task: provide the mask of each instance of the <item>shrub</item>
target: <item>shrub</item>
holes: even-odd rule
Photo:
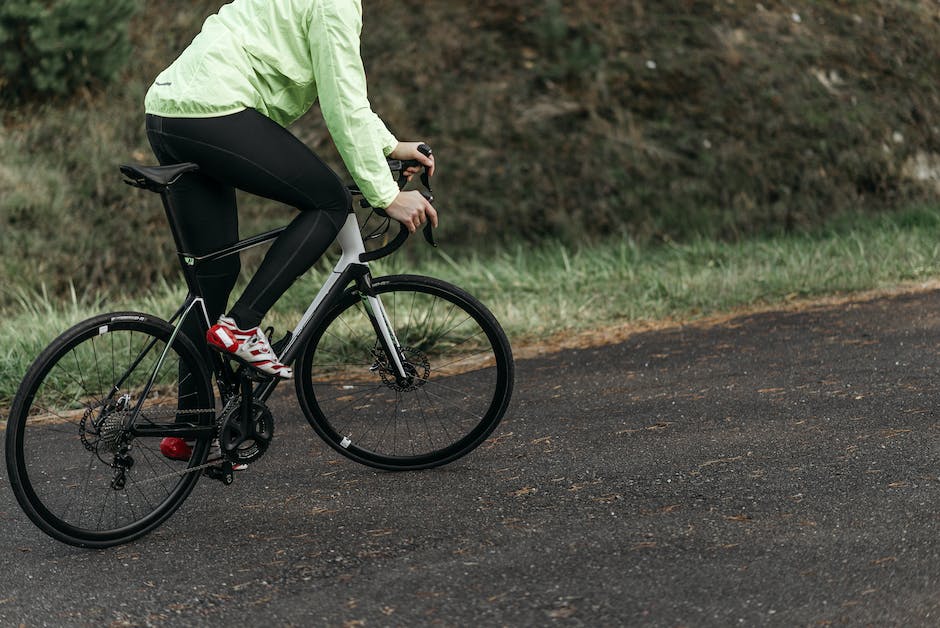
[[[0,5],[0,96],[5,102],[19,102],[72,93],[79,88],[111,80],[125,63],[131,51],[128,34],[128,25],[138,3],[133,0],[4,0]]]

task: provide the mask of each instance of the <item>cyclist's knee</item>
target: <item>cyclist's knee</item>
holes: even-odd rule
[[[344,185],[340,185],[331,195],[330,201],[320,208],[323,216],[328,219],[337,233],[340,230],[345,222],[348,215],[352,208],[352,195]]]
[[[342,207],[344,212],[347,213],[352,210],[352,206],[353,200],[352,195],[349,190],[345,185],[341,185],[342,199]]]
[[[343,222],[346,216],[352,208],[352,196],[348,189],[337,178],[336,185],[320,188],[315,198],[309,203],[299,208],[303,211],[316,211],[328,213],[335,224],[340,217]]]
[[[341,228],[352,208],[353,199],[351,194],[345,185],[340,185],[340,196],[337,200],[336,209],[329,210],[329,215],[334,225],[337,229]]]

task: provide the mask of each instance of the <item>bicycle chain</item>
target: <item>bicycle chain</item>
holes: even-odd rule
[[[218,465],[221,460],[214,460],[211,462],[158,476],[136,482],[136,484],[141,485],[160,481],[164,479],[183,476],[189,473],[198,472]],[[232,409],[240,405],[241,395],[233,395],[224,405],[221,411],[216,417],[216,437],[218,437],[223,427],[224,419]],[[169,409],[161,411],[168,415],[193,414],[197,414],[210,413],[215,414],[217,410],[213,409],[195,409],[174,411]]]
[[[141,485],[156,482],[169,478],[182,476],[191,473],[200,471],[219,465],[219,459],[197,466],[138,481],[134,484]],[[168,409],[146,410],[146,416],[171,416],[190,415],[210,413],[215,414],[215,409]],[[232,395],[216,418],[216,424],[217,438],[221,431],[224,421],[230,410],[240,404],[241,395]],[[133,411],[120,411],[128,416]],[[81,434],[83,442],[88,449],[88,444],[84,442],[84,434]],[[144,414],[143,411],[137,414]]]
[[[164,475],[151,478],[137,482],[137,484],[144,484],[156,482],[165,479],[173,477],[179,477],[191,473],[201,471],[218,465],[221,460],[215,460],[195,467],[189,467],[185,469],[168,473]],[[216,417],[216,439],[221,431],[223,420],[228,410],[240,400],[240,396],[235,395],[225,404],[221,412]],[[210,413],[215,414],[217,410],[213,409],[195,409],[179,411],[177,414],[197,414]]]
[[[107,438],[102,434],[98,425],[98,433],[93,433],[86,429],[86,425],[90,419],[93,425],[97,422],[92,419],[92,414],[96,406],[90,406],[86,410],[79,424],[80,432],[80,439],[84,447],[89,451],[94,453],[96,450],[96,445],[92,443],[88,442],[86,435],[90,434],[99,438],[99,440]],[[215,413],[214,409],[209,410],[205,409],[173,410],[160,410],[165,416],[174,416],[196,414],[201,414],[209,412]],[[120,418],[122,426],[124,420],[129,416],[133,414],[133,410],[122,410],[110,412],[98,419]],[[147,416],[158,416],[160,415],[150,410],[146,411]]]
[[[165,416],[196,415],[210,413],[215,414],[216,409],[179,409],[175,410],[167,408],[163,409],[140,411],[139,415],[143,414],[147,417]],[[195,467],[189,467],[185,469],[146,479],[135,482],[135,484],[142,485],[203,470],[218,465],[219,460],[215,460]],[[86,441],[84,432],[80,435],[83,443],[86,448],[94,452]],[[120,414],[127,416],[131,415],[133,411],[125,410],[111,415]],[[221,417],[224,416],[224,412],[217,419],[217,431],[220,427]],[[231,400],[226,405],[226,410],[232,404]]]

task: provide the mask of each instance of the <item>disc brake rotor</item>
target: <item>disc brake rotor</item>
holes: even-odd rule
[[[404,346],[401,350],[405,360],[402,366],[407,376],[405,380],[401,381],[396,376],[393,366],[389,364],[383,352],[376,350],[376,361],[371,370],[378,372],[386,386],[400,392],[414,391],[424,385],[428,380],[431,371],[429,359],[422,351]]]

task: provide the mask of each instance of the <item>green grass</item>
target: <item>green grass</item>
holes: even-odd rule
[[[598,244],[574,247],[548,243],[535,247],[520,245],[507,250],[450,255],[446,244],[434,251],[413,239],[405,253],[376,265],[375,274],[412,273],[436,276],[460,285],[483,300],[499,318],[516,347],[535,344],[562,333],[662,320],[687,321],[752,307],[766,307],[802,299],[880,289],[940,277],[940,207],[923,207],[854,223],[834,224],[823,231],[726,243],[703,240],[643,247],[628,239],[613,238]],[[141,309],[167,318],[184,296],[180,286],[164,284],[145,297],[125,299],[113,294],[77,295],[62,303],[21,288],[13,290],[15,305],[3,311],[8,341],[0,351],[0,406],[8,404],[29,363],[54,336],[76,321],[106,310]],[[321,267],[302,277],[265,321],[282,330],[291,328],[328,271]]]
[[[424,139],[435,147],[439,166],[434,186],[443,220],[442,235],[467,245],[522,236],[530,243],[552,238],[573,245],[585,236],[629,232],[639,241],[707,236],[734,241],[778,231],[817,228],[841,211],[869,214],[940,199],[921,165],[940,152],[940,49],[936,2],[867,1],[657,2],[527,0],[499,3],[436,2],[418,7],[390,0],[364,2],[363,52],[373,107],[401,139]],[[27,277],[32,286],[45,279],[50,295],[67,295],[69,281],[107,291],[122,282],[146,289],[174,273],[169,234],[157,197],[123,186],[116,166],[126,162],[155,163],[143,125],[143,97],[152,80],[193,38],[206,16],[220,8],[218,0],[149,0],[132,19],[133,51],[120,78],[106,87],[14,107],[0,106],[0,276]],[[343,166],[316,107],[290,129],[345,178]],[[252,228],[288,222],[294,211],[244,194],[239,200],[239,224]]]

